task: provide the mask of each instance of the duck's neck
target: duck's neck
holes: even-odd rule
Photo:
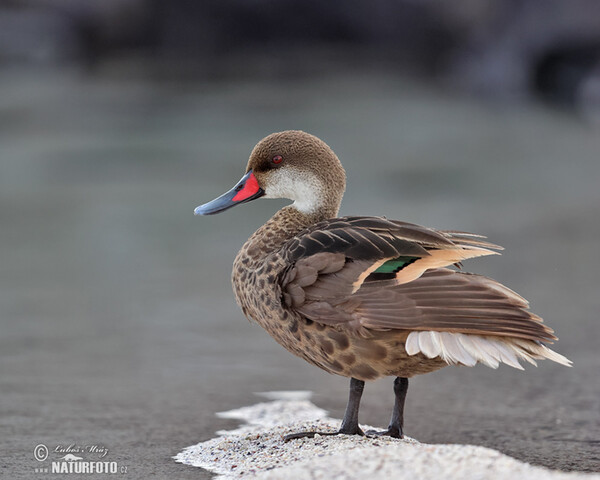
[[[240,252],[245,254],[253,260],[259,261],[270,253],[278,249],[287,241],[304,229],[320,221],[337,216],[338,211],[338,207],[332,208],[322,208],[309,213],[298,210],[295,206],[291,205],[283,208],[279,211],[250,237]]]

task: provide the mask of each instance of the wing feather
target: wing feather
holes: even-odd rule
[[[528,310],[528,303],[524,298],[494,280],[478,275],[454,271],[443,267],[477,256],[493,254],[502,248],[489,242],[483,236],[455,231],[439,231],[412,224],[379,217],[343,217],[320,222],[301,232],[282,248],[290,267],[281,275],[282,298],[286,305],[313,321],[333,326],[354,335],[368,336],[370,330],[413,330],[417,337],[409,337],[406,346],[408,352],[422,351],[427,355],[437,355],[466,364],[481,361],[492,367],[501,362],[516,366],[519,359],[547,358],[547,351],[530,351],[521,346],[518,353],[501,345],[494,347],[470,337],[508,337],[529,342],[557,340],[552,330],[542,323],[542,319]],[[391,274],[370,275],[383,263],[406,256],[416,258]],[[451,335],[468,334],[466,338]]]

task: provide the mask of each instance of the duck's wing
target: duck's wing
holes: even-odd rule
[[[350,334],[368,336],[370,330],[399,330],[432,331],[513,337],[541,341],[556,340],[551,329],[543,324],[541,318],[528,311],[527,301],[506,287],[487,277],[454,271],[443,267],[474,257],[492,254],[501,248],[485,241],[483,237],[463,232],[433,230],[422,226],[375,217],[345,217],[319,222],[289,241],[284,247],[290,267],[281,278],[283,300],[287,307],[296,310],[310,320],[335,327]]]

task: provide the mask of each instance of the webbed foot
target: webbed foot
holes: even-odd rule
[[[328,436],[332,436],[344,434],[349,435],[356,435],[363,436],[366,434],[358,427],[355,429],[341,429],[336,432],[324,432],[312,431],[300,432],[286,435],[284,438],[284,442],[287,442],[291,440],[303,438],[313,438],[317,435]]]
[[[350,385],[349,399],[341,426],[338,432],[318,432],[314,431],[302,432],[286,435],[283,440],[287,442],[294,439],[305,438],[313,438],[316,434],[330,436],[343,434],[364,436],[364,432],[360,428],[358,422],[358,414],[360,401],[364,387],[364,381],[353,378],[351,378]]]
[[[400,439],[404,437],[402,431],[396,427],[390,426],[387,430],[381,431],[369,430],[364,434],[368,437],[374,437],[389,436],[393,438],[398,438]]]

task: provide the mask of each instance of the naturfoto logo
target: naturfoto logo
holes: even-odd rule
[[[102,460],[108,455],[109,449],[102,445],[78,445],[74,444],[66,445],[57,445],[51,450],[44,444],[38,444],[33,450],[34,458],[39,462],[44,462],[48,459],[50,455],[56,455],[58,458],[34,469],[35,473],[84,474],[92,473],[103,474],[127,473],[127,466],[123,466],[114,461],[106,461]],[[92,455],[92,459],[86,457]]]

